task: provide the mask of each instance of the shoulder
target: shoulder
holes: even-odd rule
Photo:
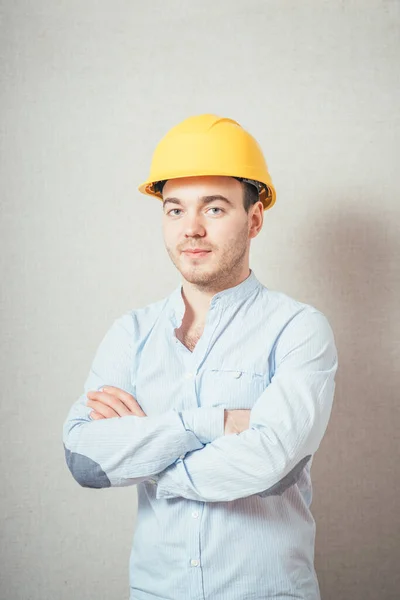
[[[155,324],[168,308],[169,302],[169,297],[168,297],[161,300],[151,303],[144,307],[128,310],[117,318],[115,320],[111,328],[113,328],[136,338],[143,338],[147,336],[153,328]]]
[[[304,321],[328,323],[328,319],[322,311],[310,304],[298,300],[283,292],[271,289],[261,284],[260,289],[260,299],[264,307],[264,311],[268,313],[271,317],[279,319],[289,324],[293,320],[296,322]]]
[[[261,301],[264,306],[263,313],[268,316],[267,320],[270,326],[272,326],[276,334],[278,344],[283,345],[294,345],[297,343],[308,343],[312,340],[319,344],[328,344],[334,347],[335,343],[333,330],[327,317],[322,311],[312,305],[298,300],[280,291],[272,290],[261,285]]]

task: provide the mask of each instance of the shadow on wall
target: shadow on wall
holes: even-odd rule
[[[400,292],[400,283],[397,265],[400,247],[399,225],[387,216],[385,221],[379,214],[363,215],[358,213],[324,215],[324,224],[313,223],[313,244],[308,245],[307,267],[322,289],[322,306],[332,307],[326,313],[334,330],[339,356],[339,366],[334,406],[328,430],[313,464],[313,480],[315,492],[313,510],[317,523],[316,564],[323,600],[394,600],[399,598],[400,578],[398,563],[400,556],[400,514],[398,503],[400,492],[399,451],[400,447],[399,420],[400,393],[398,360],[400,315],[398,311]],[[315,238],[315,231],[323,231],[323,236]]]

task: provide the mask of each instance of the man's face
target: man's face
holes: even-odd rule
[[[243,188],[241,183],[232,177],[218,176],[202,176],[168,180],[163,189],[163,229],[166,248],[172,261],[185,279],[189,282],[205,289],[225,288],[242,276],[247,277],[248,273],[249,251],[250,239],[256,235],[261,227],[263,212],[260,201],[246,213],[243,203]]]

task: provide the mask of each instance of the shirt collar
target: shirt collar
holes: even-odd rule
[[[213,296],[210,303],[210,307],[232,305],[240,301],[245,299],[253,293],[261,284],[251,269],[249,276],[242,282],[234,287],[228,288],[219,292]],[[182,285],[174,290],[170,296],[170,303],[172,310],[172,314],[174,314],[178,323],[181,323],[185,312],[185,306],[182,294]]]

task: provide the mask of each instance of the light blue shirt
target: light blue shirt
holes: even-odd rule
[[[337,357],[333,333],[325,316],[314,308],[263,286],[252,271],[247,279],[235,287],[220,292],[212,298],[204,331],[192,353],[174,336],[185,311],[180,287],[164,300],[124,314],[114,322],[98,347],[81,396],[72,406],[64,425],[63,435],[67,464],[72,474],[82,486],[97,488],[138,484],[138,514],[130,560],[130,600],[277,600],[290,599],[317,600],[321,597],[314,567],[315,522],[309,508],[312,500],[310,466],[326,429],[332,408]],[[135,397],[147,416],[92,420],[85,393],[105,385],[120,387]],[[251,409],[249,429],[237,434],[224,436],[224,409]]]

